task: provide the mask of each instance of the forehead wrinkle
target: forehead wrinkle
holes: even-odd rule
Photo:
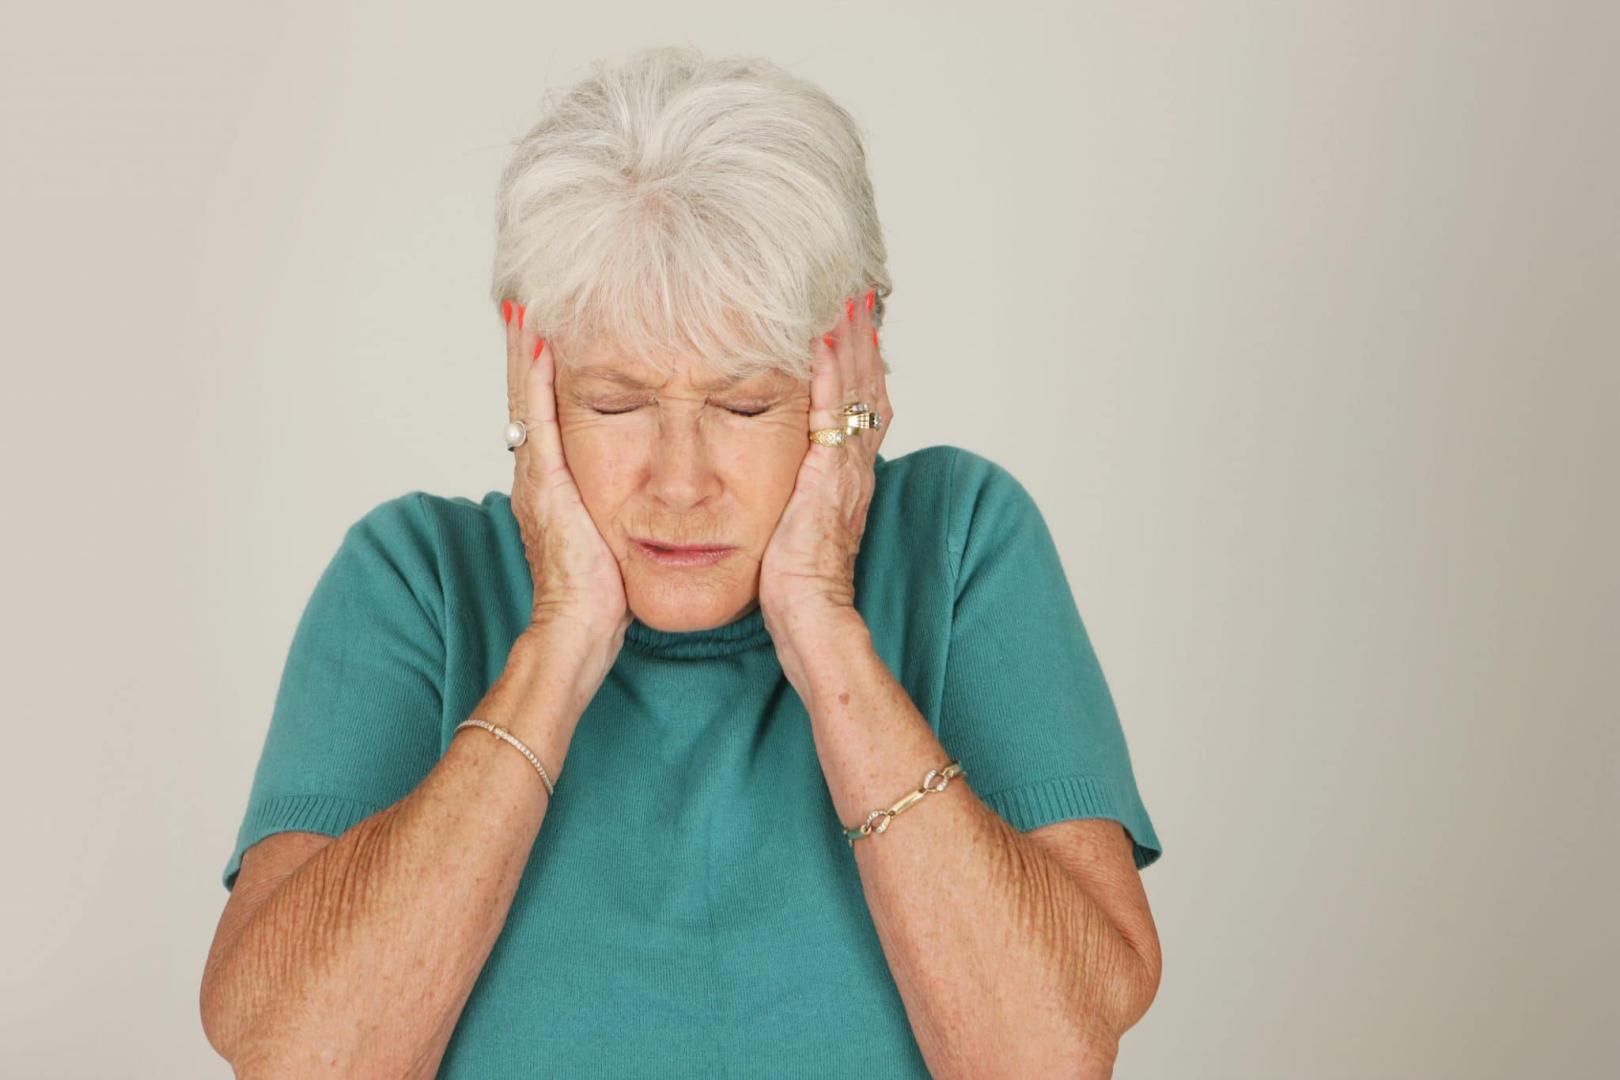
[[[575,369],[572,373],[575,378],[595,378],[636,389],[649,389],[654,385],[643,379],[610,365],[587,365]],[[711,391],[722,390],[736,385],[751,376],[741,374],[706,382],[701,381],[692,383],[695,389]]]

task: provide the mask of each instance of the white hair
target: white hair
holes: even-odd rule
[[[525,320],[567,357],[574,345],[617,349],[656,370],[672,371],[671,356],[690,355],[728,375],[771,369],[809,378],[812,341],[833,326],[849,295],[859,303],[875,288],[874,321],[880,323],[891,284],[860,132],[852,116],[818,87],[761,58],[706,58],[692,46],[666,46],[638,51],[619,64],[596,60],[588,77],[543,99],[543,116],[517,143],[498,184],[492,300],[526,304]]]

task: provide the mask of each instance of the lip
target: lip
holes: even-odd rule
[[[638,538],[632,538],[632,542],[643,556],[658,565],[674,568],[692,568],[713,565],[737,549],[733,546],[706,545],[685,545],[665,547],[655,547]]]

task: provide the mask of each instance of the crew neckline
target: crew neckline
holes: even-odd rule
[[[731,622],[715,627],[684,631],[663,630],[650,626],[633,615],[624,632],[624,644],[649,655],[681,659],[696,659],[728,655],[758,647],[772,641],[764,622],[763,609],[756,603],[752,610]]]

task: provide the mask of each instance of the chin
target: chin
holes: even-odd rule
[[[655,595],[642,594],[629,598],[629,606],[632,614],[643,623],[654,629],[677,632],[712,629],[729,623],[753,610],[757,605],[756,597],[686,596],[665,594]]]

